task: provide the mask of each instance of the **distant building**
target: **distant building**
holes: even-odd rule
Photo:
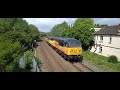
[[[101,55],[106,56],[114,55],[118,57],[118,58],[120,62],[120,25],[116,25],[112,26],[105,26],[99,30],[95,33],[94,44],[95,45],[91,48],[91,52],[94,52]]]

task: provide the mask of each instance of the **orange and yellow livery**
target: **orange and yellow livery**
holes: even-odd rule
[[[82,46],[80,41],[73,38],[67,38],[53,37],[46,37],[46,42],[52,46],[56,49],[60,51],[58,52],[63,54],[61,55],[64,55],[66,57],[74,59],[74,58],[78,58],[83,59],[82,55],[81,57],[82,50]]]

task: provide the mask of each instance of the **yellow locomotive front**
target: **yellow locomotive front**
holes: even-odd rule
[[[72,48],[67,48],[67,55],[81,55],[82,51],[82,48],[80,47],[74,47]]]
[[[67,52],[63,52],[67,55],[68,58],[73,60],[74,59],[78,59],[82,61],[83,59],[82,54],[81,56],[82,50],[82,46],[80,41],[75,39],[68,39],[67,44],[66,42],[65,50],[63,50]]]
[[[66,50],[67,48],[66,53],[68,55],[81,55],[82,51],[82,49],[81,42],[78,40],[73,39],[69,40],[66,44]]]

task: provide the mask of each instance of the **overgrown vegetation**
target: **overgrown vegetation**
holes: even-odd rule
[[[33,65],[32,61],[33,57],[32,51],[27,51],[24,53],[24,57],[23,58],[25,59],[22,59],[26,62],[25,63],[24,69],[29,72],[30,72],[31,69],[33,69]]]
[[[1,65],[0,71],[6,72],[7,71],[18,71],[19,67],[19,60],[21,56],[22,56],[24,52],[31,49],[32,48],[32,44],[33,44],[35,39],[36,41],[39,38],[40,34],[39,30],[38,29],[38,28],[33,25],[29,25],[26,21],[20,18],[0,18],[0,67]]]
[[[36,71],[37,66],[40,72],[41,70],[41,64],[42,64],[38,57],[37,58],[31,50],[29,50],[23,53],[25,54],[21,57],[20,62],[19,69],[16,71],[23,72],[36,72]],[[33,65],[34,59],[35,61],[37,64],[38,65],[34,65],[34,63]]]
[[[41,69],[42,65],[42,63],[40,59],[36,56],[34,56],[35,59],[37,63],[39,70],[42,71]]]
[[[102,56],[91,52],[89,51],[83,51],[82,54],[84,58],[85,59],[90,61],[88,62],[90,62],[97,65],[99,67],[109,71],[119,72],[120,70],[120,62],[116,63],[110,62],[108,62],[109,57]],[[112,58],[112,60],[113,60],[113,59]]]

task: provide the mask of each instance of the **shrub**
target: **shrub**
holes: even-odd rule
[[[25,64],[24,69],[27,71],[31,71],[32,68],[33,70],[33,61],[32,63],[33,56],[32,51],[29,51],[29,50],[24,53],[24,58]]]
[[[118,61],[117,57],[113,55],[111,56],[109,56],[108,61],[108,62],[117,63]]]

